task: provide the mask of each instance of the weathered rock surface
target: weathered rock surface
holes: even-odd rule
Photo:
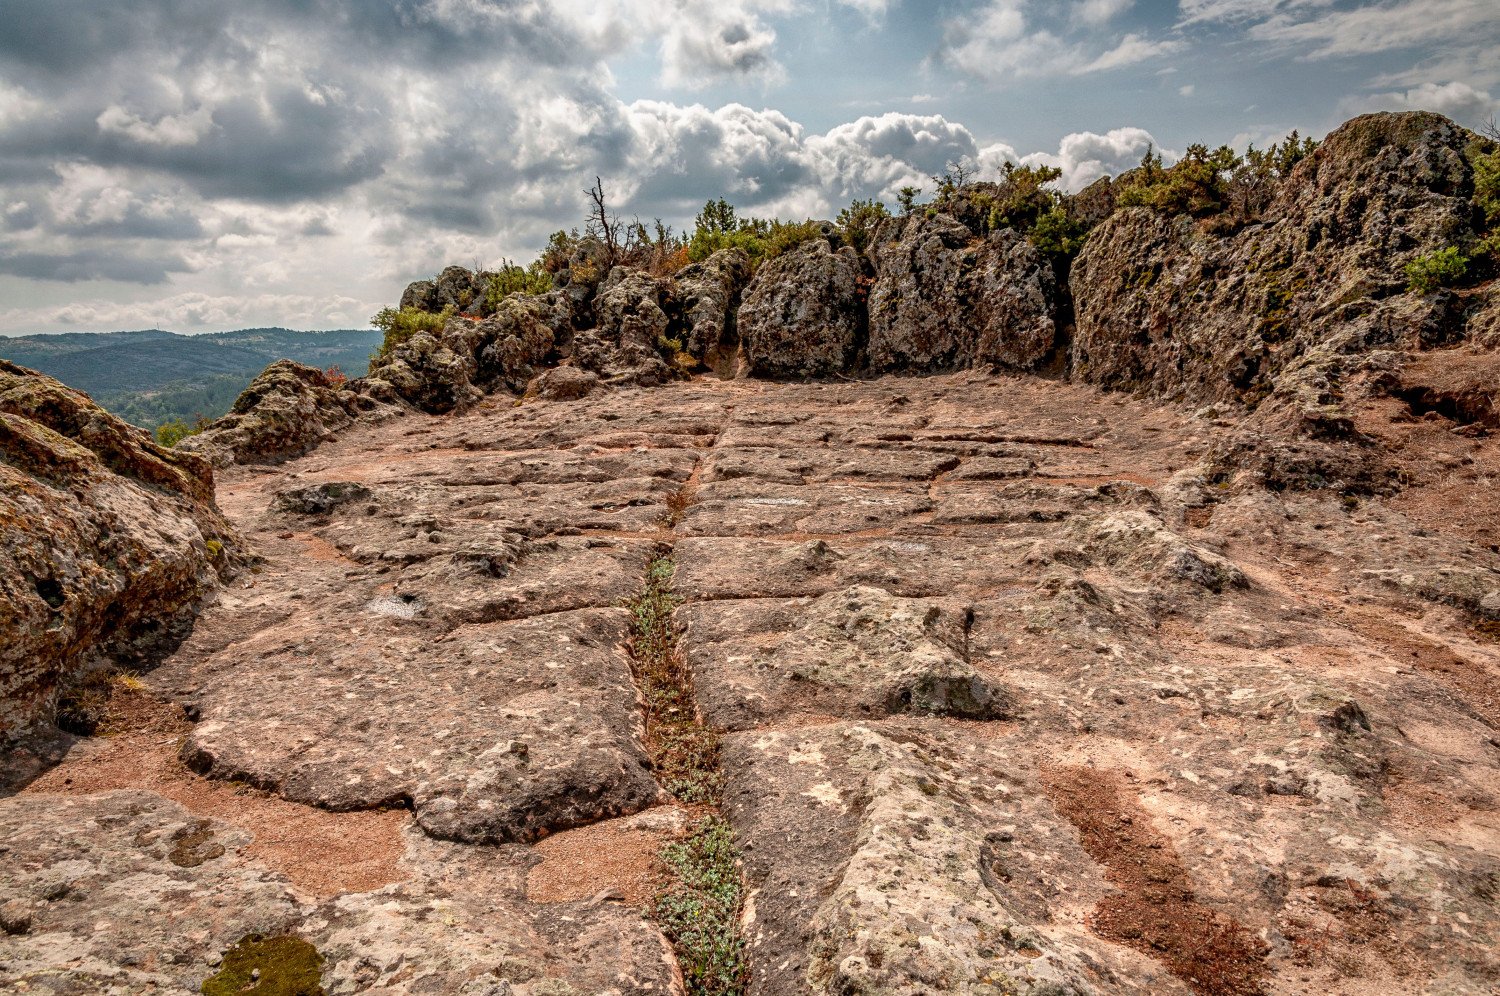
[[[8,741],[38,720],[50,719],[60,689],[112,662],[145,664],[171,647],[191,629],[195,609],[238,553],[239,540],[214,505],[212,471],[202,458],[156,446],[145,433],[109,415],[84,396],[43,375],[0,361],[0,514],[5,540],[0,566],[0,744]]]
[[[778,722],[799,711],[857,718],[906,713],[985,719],[1007,718],[1012,707],[1009,693],[997,679],[976,669],[967,658],[967,626],[972,624],[969,606],[948,600],[896,598],[880,588],[856,585],[809,600],[720,602],[694,606],[685,612],[692,667],[699,682],[699,702],[709,722],[717,728],[736,730]]]
[[[450,308],[457,312],[477,311],[477,305],[484,300],[487,288],[486,274],[473,271],[461,266],[448,266],[433,280],[425,280],[412,283],[404,291],[399,304],[401,309],[412,308],[433,313],[438,313]]]
[[[304,454],[352,423],[361,412],[376,410],[380,404],[342,385],[331,383],[322,370],[283,359],[267,367],[237,398],[230,412],[210,425],[205,431],[182,440],[176,448],[205,456],[217,466],[225,467],[238,463],[274,463]]]
[[[875,371],[938,370],[984,365],[1027,370],[1040,364],[1052,351],[1056,336],[1057,294],[1051,265],[1024,237],[1009,229],[998,230],[981,239],[953,218],[940,214],[931,219],[917,214],[887,225],[899,229],[876,244],[871,253],[876,275],[869,294],[869,365]]]
[[[858,352],[864,332],[860,282],[863,275],[858,255],[848,246],[835,251],[824,239],[810,241],[764,265],[748,288],[738,314],[738,326],[751,372],[764,376],[825,376],[849,370]]]
[[[687,329],[685,345],[687,353],[711,370],[730,373],[739,342],[737,315],[741,293],[750,280],[751,271],[750,260],[741,249],[728,249],[717,252],[702,262],[685,267],[674,276],[677,306]]]
[[[1423,298],[1406,294],[1405,264],[1421,254],[1455,244],[1472,234],[1470,134],[1436,114],[1368,114],[1335,130],[1281,187],[1263,222],[1227,236],[1212,235],[1186,217],[1168,218],[1140,208],[1117,212],[1091,235],[1072,271],[1071,284],[1078,321],[1072,351],[1073,375],[1088,382],[1194,400],[1258,400],[1270,392],[1302,393],[1308,406],[1333,403],[1339,380],[1373,350],[1441,347],[1459,336],[1442,294]]]
[[[497,992],[525,996],[573,992],[681,993],[680,980],[659,935],[635,915],[613,906],[578,903],[537,906],[524,901],[525,862],[411,837],[404,857],[409,879],[384,888],[317,903],[297,894],[285,879],[245,854],[249,835],[219,821],[201,818],[148,792],[119,791],[75,798],[28,796],[0,801],[0,822],[9,850],[0,875],[0,890],[26,913],[27,929],[0,940],[0,982],[8,991],[57,993],[66,996],[198,993],[227,950],[247,936],[296,936],[312,945],[323,959],[322,985],[331,996],[370,992],[420,992],[475,996]]]
[[[647,386],[657,386],[671,379],[672,370],[663,354],[670,352],[667,342],[673,329],[673,321],[670,315],[672,289],[670,283],[641,272],[616,268],[600,287],[593,305],[596,327],[579,333],[575,340],[574,357],[579,365],[598,374],[605,383]]]
[[[1237,424],[1083,386],[976,374],[804,386],[710,379],[558,402],[476,406],[459,415],[353,426],[306,457],[271,468],[230,468],[219,500],[267,559],[262,571],[206,612],[188,643],[145,679],[151,693],[189,708],[184,757],[212,778],[242,779],[285,798],[332,809],[411,805],[406,882],[330,900],[292,922],[324,953],[331,992],[398,978],[395,948],[442,993],[465,993],[486,946],[507,951],[498,977],[522,994],[552,975],[587,993],[654,977],[661,944],[637,913],[607,903],[530,906],[517,897],[543,831],[608,834],[614,816],[656,805],[661,796],[641,745],[622,611],[650,558],[671,547],[683,645],[702,718],[721,733],[726,812],[743,852],[753,993],[1188,993],[1202,975],[1266,992],[1483,991],[1500,979],[1491,881],[1500,871],[1500,762],[1490,741],[1500,714],[1500,657],[1486,631],[1500,586],[1498,556],[1442,508],[1479,499],[1500,462],[1493,436],[1452,434],[1430,418],[1392,424],[1426,454],[1449,453],[1454,473],[1416,475],[1401,494],[1361,499],[1214,481],[1205,464]],[[83,956],[78,935],[31,928],[27,972]],[[77,901],[90,922],[113,922],[98,889]],[[604,846],[580,859],[582,876],[610,863]],[[104,928],[88,945],[120,945],[124,926]],[[325,507],[323,495],[369,491]]]

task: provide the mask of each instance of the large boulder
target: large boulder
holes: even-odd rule
[[[1056,336],[1056,283],[1050,264],[1025,237],[1010,229],[997,230],[980,239],[965,224],[940,213],[932,218],[914,215],[902,220],[897,238],[881,238],[872,252],[877,275],[869,297],[869,364],[877,371],[950,369],[986,365],[1030,370],[1051,354]]]
[[[1295,392],[1318,404],[1337,396],[1339,375],[1374,350],[1422,348],[1453,337],[1454,320],[1441,294],[1421,297],[1406,293],[1405,265],[1419,255],[1462,242],[1473,234],[1471,134],[1437,114],[1385,113],[1356,118],[1337,130],[1285,180],[1261,223],[1221,237],[1185,216],[1166,217],[1142,208],[1120,210],[1093,231],[1070,276],[1078,323],[1071,354],[1074,376],[1093,383],[1187,400],[1256,402],[1273,392]]]
[[[402,309],[412,308],[436,314],[448,307],[459,313],[476,311],[483,302],[486,294],[489,274],[482,271],[473,271],[460,266],[449,266],[434,280],[417,281],[409,285],[403,293],[400,303]]]
[[[0,554],[0,694],[0,744],[52,715],[60,693],[77,688],[111,661],[144,666],[176,644],[191,627],[195,605],[216,585],[219,570],[228,567],[239,542],[214,505],[210,463],[195,455],[158,446],[143,432],[106,413],[86,396],[40,374],[0,360],[0,520],[4,541]]]
[[[669,313],[673,309],[671,283],[641,271],[616,267],[599,289],[592,306],[597,324],[592,328],[578,333],[574,341],[574,357],[579,366],[597,373],[606,383],[620,385],[658,386],[672,378],[672,368],[662,354],[666,350],[681,351],[681,340],[672,338],[676,330]]]
[[[865,325],[861,286],[863,274],[858,253],[848,246],[835,251],[826,240],[816,238],[763,265],[747,291],[737,321],[743,347],[753,373],[771,377],[824,376],[848,370],[856,358]]]
[[[739,344],[736,322],[740,296],[751,275],[750,260],[742,249],[725,249],[714,254],[702,262],[690,265],[677,273],[674,278],[676,307],[686,328],[685,351],[707,368],[724,371],[731,365]]]
[[[306,453],[353,421],[358,414],[382,407],[379,403],[354,391],[360,382],[340,383],[330,379],[322,370],[288,360],[280,360],[268,366],[237,398],[229,413],[212,423],[205,431],[181,441],[176,448],[203,456],[220,468],[236,464],[276,463]]]

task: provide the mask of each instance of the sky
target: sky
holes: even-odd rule
[[[1358,112],[1420,108],[1441,112],[1472,128],[1500,112],[1500,2],[1491,0],[607,0],[0,0],[0,334],[159,327],[187,333],[273,325],[304,329],[362,327],[407,284],[449,265],[532,260],[553,231],[583,222],[586,188],[599,175],[620,214],[687,227],[705,200],[725,196],[745,215],[830,218],[854,197],[885,200],[966,156],[988,175],[1008,160],[1056,164],[1068,190],[1135,165],[1151,143],[1169,158],[1192,142],[1266,145],[1293,129],[1319,137]]]

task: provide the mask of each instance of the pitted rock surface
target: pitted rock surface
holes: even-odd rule
[[[1398,395],[1370,396],[1356,412],[1369,438],[1326,444],[1380,450],[1406,483],[1386,494],[1272,487],[1217,463],[1246,427],[1238,417],[1053,380],[975,372],[804,385],[712,376],[561,400],[491,396],[453,414],[354,424],[310,454],[270,467],[231,467],[219,478],[219,506],[265,559],[201,616],[190,640],[143,682],[193,719],[182,757],[206,776],[334,810],[410,807],[404,882],[315,904],[259,892],[232,826],[167,847],[160,872],[233,908],[267,909],[325,953],[329,991],[473,995],[475,983],[520,992],[677,992],[661,940],[641,912],[600,901],[530,904],[523,888],[543,834],[598,830],[667,801],[648,763],[626,649],[630,600],[653,558],[671,555],[681,645],[702,721],[722,735],[723,809],[742,852],[748,899],[743,926],[755,994],[1085,994],[1486,992],[1500,983],[1495,882],[1500,879],[1500,643],[1500,560],[1483,511],[1500,464],[1500,441],[1438,411],[1417,418]],[[58,922],[42,907],[0,905],[0,921],[32,925],[0,942],[0,971],[92,972],[131,936],[119,890],[82,888]],[[21,867],[69,871],[56,820],[86,821],[116,798],[23,795],[0,801]],[[187,952],[194,973],[241,925],[194,932],[172,920],[152,943]],[[190,819],[140,795],[143,812],[170,837]],[[75,845],[105,855],[136,839],[122,830]],[[0,899],[35,902],[30,878]]]
[[[874,370],[933,369],[994,366],[1028,370],[1044,361],[1054,348],[1057,287],[1050,263],[1021,235],[1006,228],[977,240],[968,227],[941,213],[932,220],[918,214],[888,225],[871,254],[876,275],[869,297],[869,363]]]
[[[52,719],[60,690],[111,664],[147,665],[175,646],[190,631],[196,606],[217,588],[221,577],[243,554],[240,541],[215,505],[212,469],[201,457],[160,447],[143,431],[114,418],[83,395],[44,375],[0,361],[0,523],[5,537],[0,562],[0,745],[6,744],[35,723]]]
[[[118,791],[60,800],[39,795],[0,800],[0,824],[8,850],[0,874],[0,886],[12,906],[25,911],[27,929],[0,938],[0,986],[7,992],[40,992],[65,996],[134,996],[141,993],[194,994],[216,970],[223,952],[247,936],[296,936],[311,944],[324,958],[322,985],[331,996],[365,993],[484,994],[498,988],[515,996],[604,991],[633,995],[681,993],[677,971],[655,930],[619,907],[582,903],[534,905],[524,900],[525,855],[510,852],[486,853],[409,834],[403,863],[409,878],[381,889],[314,903],[244,852],[250,835],[218,821],[201,819],[149,792]]]

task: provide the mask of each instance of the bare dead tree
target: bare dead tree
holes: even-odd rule
[[[622,225],[617,219],[612,217],[608,211],[606,194],[600,177],[596,176],[596,184],[585,191],[591,202],[590,216],[586,229],[588,234],[600,240],[605,246],[610,266],[614,266],[620,259],[622,249],[620,237]]]
[[[1479,132],[1489,138],[1496,141],[1500,141],[1500,122],[1497,122],[1496,116],[1492,115],[1487,121],[1480,125]]]

